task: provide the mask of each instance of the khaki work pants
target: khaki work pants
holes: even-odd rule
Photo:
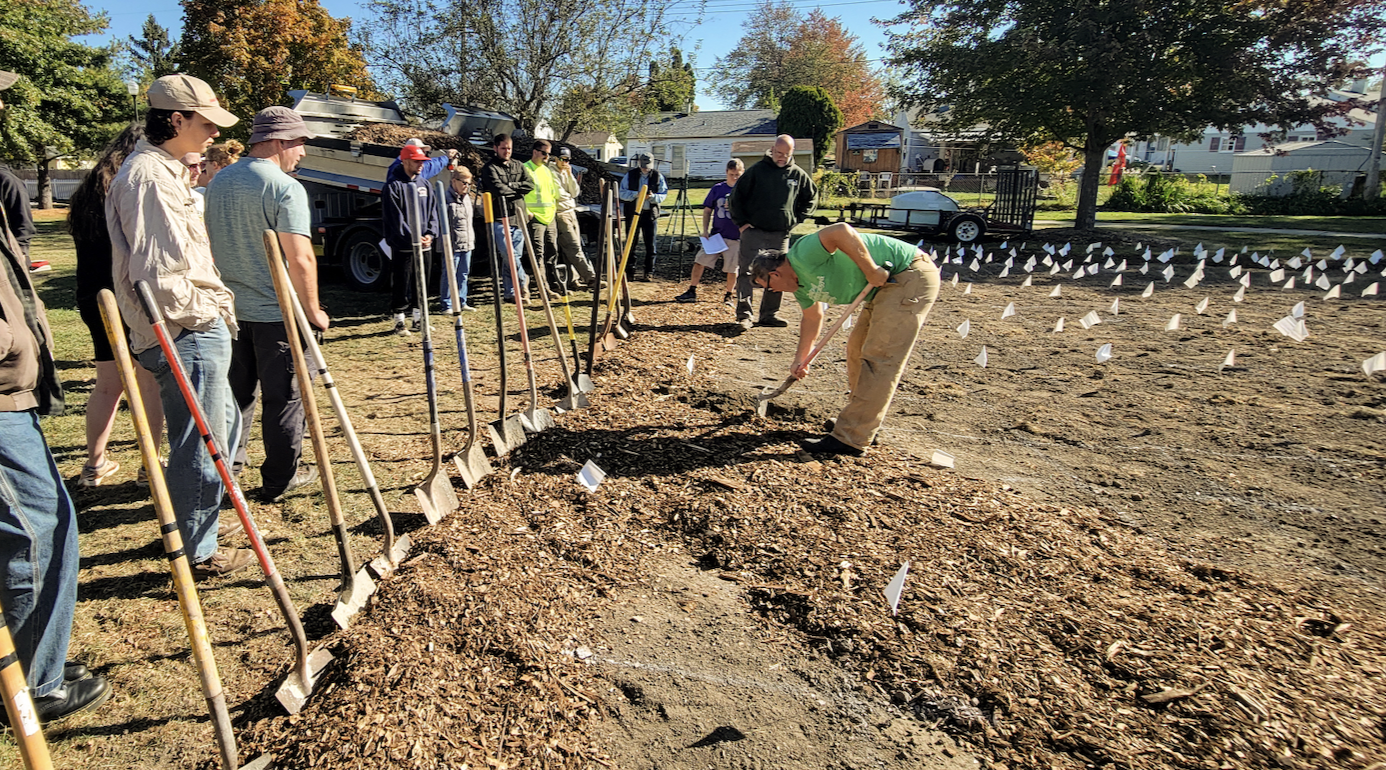
[[[845,444],[864,450],[871,444],[884,419],[920,331],[939,292],[940,284],[939,270],[928,259],[920,257],[908,268],[895,276],[895,283],[884,285],[869,302],[865,303],[847,341],[847,364],[850,393],[848,403],[838,416],[832,435]]]

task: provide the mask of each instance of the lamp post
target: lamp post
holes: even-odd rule
[[[134,116],[133,121],[138,123],[138,111],[137,98],[139,91],[139,83],[133,80],[126,81],[127,93],[131,96],[132,102],[132,111]]]
[[[1217,176],[1217,166],[1213,164],[1212,168],[1212,172],[1215,180],[1215,199],[1220,193],[1220,177]]]

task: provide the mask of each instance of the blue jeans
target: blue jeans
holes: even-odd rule
[[[505,231],[503,222],[493,222],[493,237],[496,244],[499,267],[504,289],[504,296],[508,298],[515,296],[508,264],[508,257],[504,247]],[[516,272],[522,284],[528,284],[528,279],[523,266],[524,252],[524,240],[522,232],[518,226],[512,225],[510,229],[510,238],[516,261]]]
[[[199,563],[212,557],[217,551],[218,513],[225,490],[211,456],[207,453],[199,431],[161,347],[156,346],[138,354],[139,362],[157,378],[164,410],[170,449],[166,479],[180,531],[193,563]],[[228,448],[237,447],[240,425],[240,414],[229,383],[232,340],[225,323],[220,319],[207,331],[183,331],[174,344],[212,434],[220,455],[229,462]]]
[[[467,305],[468,289],[468,280],[472,251],[466,251],[454,252],[454,271],[458,288],[459,300],[459,307]],[[445,272],[440,279],[440,302],[444,312],[449,312],[451,308],[450,288],[447,276]]]
[[[33,412],[0,412],[0,539],[0,559],[5,571],[0,593],[6,620],[33,696],[46,696],[62,685],[76,600],[79,559],[75,509],[41,431],[37,415]]]

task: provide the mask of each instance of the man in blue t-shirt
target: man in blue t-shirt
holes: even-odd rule
[[[235,453],[235,468],[245,465],[250,423],[255,414],[258,384],[265,458],[261,468],[261,487],[254,495],[266,502],[277,501],[286,493],[318,478],[315,467],[299,468],[305,420],[290,344],[301,344],[300,340],[289,341],[262,238],[266,229],[275,231],[286,261],[289,276],[311,326],[320,331],[327,328],[331,320],[319,305],[316,260],[310,237],[310,212],[304,187],[287,173],[295,170],[305,153],[304,142],[312,136],[299,114],[285,107],[268,107],[255,115],[248,154],[217,174],[207,191],[205,216],[212,255],[227,287],[232,289],[240,331],[233,344],[229,382],[242,416],[241,438]]]
[[[914,245],[887,236],[859,233],[847,223],[833,224],[798,240],[788,251],[762,251],[750,260],[749,274],[756,285],[795,296],[803,311],[795,357],[790,369],[791,377],[802,379],[809,375],[809,355],[821,331],[827,304],[849,305],[869,286],[877,289],[868,295],[846,345],[850,399],[837,418],[831,434],[800,442],[810,452],[862,456],[879,430],[926,317],[939,292],[939,271],[928,256]]]
[[[721,236],[726,247],[725,251],[709,254],[704,246],[695,258],[687,290],[675,298],[677,302],[686,303],[696,302],[696,289],[706,268],[715,267],[720,259],[727,277],[723,300],[723,304],[732,305],[740,262],[739,257],[740,229],[731,218],[729,207],[729,199],[733,189],[744,170],[744,163],[739,159],[733,159],[726,164],[726,181],[717,184],[710,190],[703,203],[703,214],[700,235],[704,240],[711,238],[714,233]]]

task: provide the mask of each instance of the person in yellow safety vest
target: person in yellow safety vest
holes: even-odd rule
[[[525,205],[530,217],[528,224],[536,261],[541,265],[549,284],[550,291],[557,294],[563,293],[562,285],[557,281],[556,266],[558,250],[556,213],[559,194],[559,184],[557,178],[547,164],[552,146],[547,140],[538,139],[533,142],[531,160],[524,165],[536,182],[534,189],[525,196]]]

